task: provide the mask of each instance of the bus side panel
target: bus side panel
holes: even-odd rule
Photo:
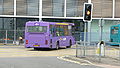
[[[62,39],[63,46],[69,46],[70,45],[70,41],[71,37],[69,36],[64,36]],[[71,39],[71,41],[72,41],[72,40]]]
[[[60,46],[61,44],[59,40],[59,37],[52,37],[51,40],[52,41],[50,45],[52,45],[52,48],[56,48],[56,45],[58,41]]]
[[[56,44],[59,43],[59,47],[62,47],[69,46],[69,43],[68,43],[70,39],[71,38],[66,36],[63,36],[59,37],[53,37],[52,40],[52,45],[51,43],[52,47],[52,48],[56,48]],[[71,39],[71,41],[72,41],[72,40]]]
[[[70,42],[71,40],[71,44],[74,45],[75,44],[75,40],[73,36],[68,36],[67,39],[68,39],[66,44],[69,44],[65,46],[70,46]]]
[[[70,45],[70,41],[71,39],[71,44],[74,45],[75,44],[75,40],[74,37],[70,36],[62,36],[60,37],[53,37],[52,40],[52,47],[55,48],[56,48],[56,45],[58,41],[59,43],[59,47],[63,47],[68,46]]]
[[[67,40],[67,36],[61,36],[59,37],[60,47],[63,47],[67,45],[67,43],[66,45],[68,38]]]
[[[56,48],[56,45],[58,41],[59,43],[59,47],[63,47],[71,45],[70,44],[70,39],[73,46],[75,43],[75,39],[71,36],[62,36],[60,37],[53,37],[52,40],[52,48]]]

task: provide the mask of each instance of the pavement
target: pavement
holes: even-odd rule
[[[82,65],[92,65],[101,67],[106,68],[120,68],[120,61],[113,59],[112,59],[108,57],[102,58],[100,63],[99,61],[100,60],[92,57],[77,57],[72,55],[70,56],[63,56],[58,58],[65,61],[71,62]]]

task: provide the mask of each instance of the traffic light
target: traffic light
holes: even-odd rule
[[[84,3],[84,7],[83,14],[84,19],[82,20],[87,21],[91,21],[92,17],[92,4],[90,3]]]

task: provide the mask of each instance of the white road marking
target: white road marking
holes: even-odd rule
[[[79,59],[79,62],[77,61],[72,60],[64,58],[65,57],[70,57],[68,56],[63,56],[59,57],[56,57],[59,59],[70,62],[82,65],[94,65],[94,64],[87,60]],[[81,63],[80,60],[83,61],[88,62],[86,63]],[[75,58],[74,56],[74,58],[72,57],[74,60]]]

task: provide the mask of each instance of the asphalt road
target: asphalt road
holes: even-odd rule
[[[31,49],[24,48],[24,46],[10,46],[4,45],[6,46],[0,46],[0,68],[100,68],[102,67],[98,67],[93,65],[82,65],[74,63],[59,59],[57,57],[68,55],[75,55],[75,49],[66,49],[54,50],[46,49],[42,49],[38,51],[34,51],[36,50],[29,48]]]
[[[98,67],[91,65],[81,65],[69,62],[57,59],[56,57],[21,57],[23,58],[19,57],[15,57],[17,58],[0,58],[0,68],[100,68],[102,67]]]
[[[26,48],[23,46],[10,46],[4,45],[6,46],[0,46],[0,57],[33,57],[46,56],[58,56],[71,55],[75,55],[75,49],[65,49],[63,48],[58,50],[52,49],[45,49],[35,50],[32,48]]]

